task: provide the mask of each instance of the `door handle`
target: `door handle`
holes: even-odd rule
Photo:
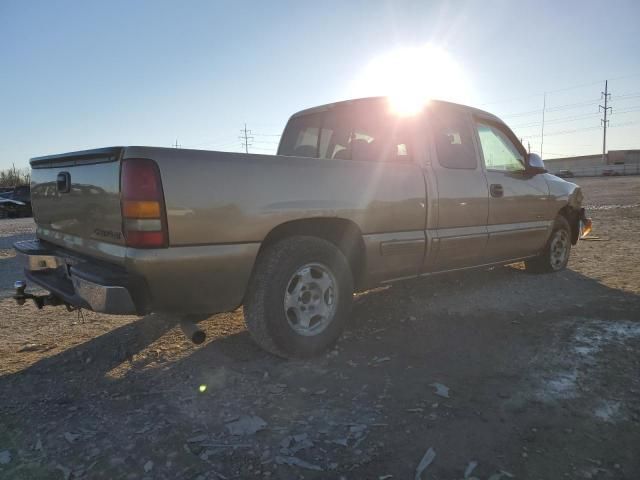
[[[491,184],[490,187],[490,193],[492,197],[502,197],[504,193],[502,185],[498,184]]]
[[[69,172],[61,172],[57,174],[56,183],[56,188],[59,193],[70,193],[71,181]]]

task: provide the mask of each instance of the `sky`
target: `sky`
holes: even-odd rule
[[[297,110],[345,99],[388,93],[378,79],[387,64],[400,80],[412,71],[384,61],[398,52],[420,52],[427,45],[453,65],[437,83],[433,96],[482,108],[502,117],[533,152],[540,152],[542,111],[545,104],[544,158],[602,152],[602,132],[597,104],[608,78],[611,110],[608,149],[640,148],[640,1],[517,1],[497,0],[469,1],[248,1],[172,1],[154,0],[64,1],[0,0],[0,168],[27,166],[30,157],[114,145],[148,145],[169,147],[176,142],[182,147],[241,152],[239,136],[245,122],[253,137],[251,153],[273,153],[288,117]],[[431,79],[443,75],[442,68],[430,68],[428,57],[422,66]]]

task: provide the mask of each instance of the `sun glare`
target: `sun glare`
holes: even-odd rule
[[[372,60],[354,86],[356,96],[384,95],[389,97],[390,107],[398,115],[413,115],[419,112],[431,98],[436,98],[463,102],[468,93],[465,77],[461,69],[446,51],[430,44],[419,47],[406,47],[386,53]]]

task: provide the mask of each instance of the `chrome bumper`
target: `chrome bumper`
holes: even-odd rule
[[[71,278],[75,291],[80,298],[87,302],[91,310],[102,313],[119,314],[135,314],[136,310],[135,305],[128,290],[123,286],[102,285],[77,277],[72,274]]]
[[[83,263],[73,258],[51,254],[50,252],[44,252],[38,241],[19,242],[14,246],[18,256],[23,263],[25,276],[32,282],[47,290],[68,304],[76,307],[85,308],[101,313],[127,315],[139,313],[135,303],[127,286],[110,283],[108,274],[102,275],[94,267],[92,271],[83,270]]]

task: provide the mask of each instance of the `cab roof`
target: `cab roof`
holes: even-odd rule
[[[362,98],[345,100],[308,108],[297,112],[291,116],[291,119],[298,117],[316,113],[324,112],[336,108],[343,106],[352,106],[369,103],[374,104],[380,102],[387,101],[389,97],[383,96],[376,96],[372,97],[366,97]],[[477,108],[451,102],[433,99],[435,100],[430,100],[430,104],[438,105],[447,108],[452,108],[468,110],[473,114],[482,117],[494,120],[503,123],[498,117],[490,113]]]

